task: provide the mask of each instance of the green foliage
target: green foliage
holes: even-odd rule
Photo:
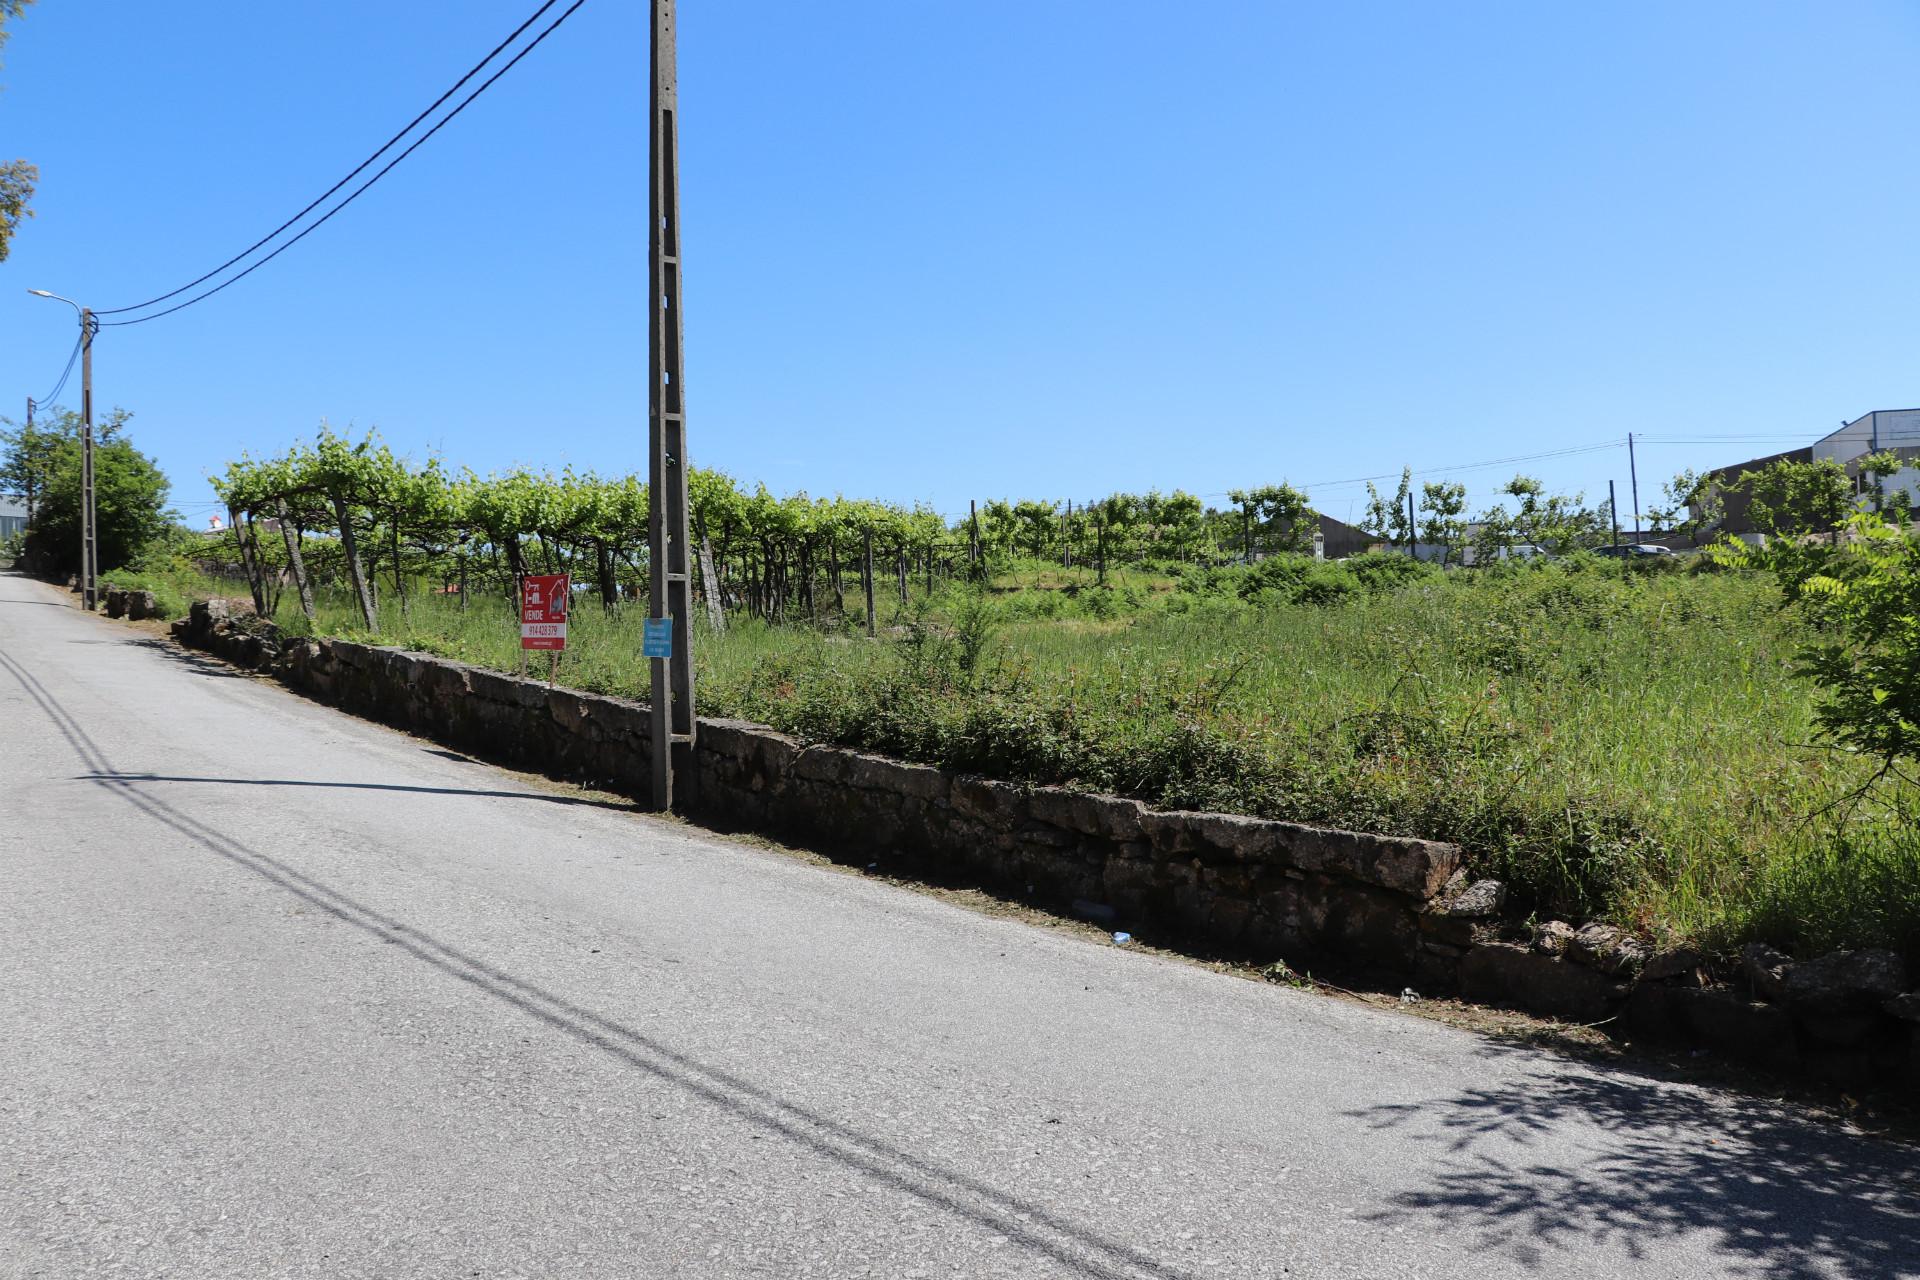
[[[38,168],[24,160],[0,163],[0,263],[9,257],[12,238],[22,218],[34,216],[29,204],[38,182]],[[0,0],[0,47],[4,47],[8,34],[5,24],[8,20],[18,18],[33,0]]]
[[[1370,481],[1366,485],[1368,496],[1367,510],[1360,527],[1377,537],[1386,539],[1393,546],[1404,546],[1413,542],[1415,533],[1409,508],[1412,478],[1411,470],[1403,468],[1398,488],[1391,501],[1383,497]]]
[[[73,416],[50,406],[41,421],[30,426],[0,417],[0,443],[0,492],[20,499],[26,506],[31,521],[50,480],[57,446],[77,429],[77,424],[70,426]]]
[[[1814,534],[1832,534],[1854,508],[1852,486],[1841,464],[1829,458],[1806,462],[1781,459],[1765,467],[1746,472],[1725,487],[1729,493],[1745,494],[1749,501],[1748,514],[1756,529],[1766,535],[1792,539]]]
[[[102,572],[126,564],[168,531],[170,520],[166,507],[169,484],[152,459],[136,450],[124,435],[124,425],[131,415],[117,408],[95,429],[95,506],[99,566]],[[60,413],[29,446],[37,452],[43,485],[25,547],[26,554],[43,569],[58,573],[77,571],[80,562],[82,468],[81,422],[78,414]],[[15,446],[10,438],[8,461],[28,445]]]
[[[1920,761],[1920,540],[1880,515],[1862,513],[1848,523],[1848,537],[1821,569],[1803,582],[1803,599],[1824,631],[1800,650],[1798,671],[1821,687],[1827,697],[1815,714],[1821,734],[1842,747],[1878,759],[1885,771]]]
[[[1304,553],[1311,550],[1316,523],[1307,495],[1287,483],[1230,491],[1229,500],[1241,508],[1243,528],[1243,553],[1249,556],[1255,551]]]

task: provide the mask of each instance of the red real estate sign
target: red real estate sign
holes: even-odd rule
[[[521,605],[521,646],[523,650],[563,650],[566,644],[567,612],[569,597],[569,574],[552,575],[529,575],[523,579]]]

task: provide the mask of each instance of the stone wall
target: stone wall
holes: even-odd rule
[[[161,616],[152,591],[109,588],[104,593],[107,616],[116,619],[124,617],[133,620],[142,620]]]
[[[1729,972],[1690,950],[1657,951],[1606,923],[1525,925],[1507,914],[1501,885],[1468,878],[1458,846],[1214,813],[1160,811],[1121,797],[1007,783],[800,740],[745,721],[701,719],[695,747],[675,764],[679,797],[692,816],[719,828],[788,836],[942,878],[961,876],[1079,916],[1188,942],[1217,955],[1372,972],[1436,996],[1450,994],[1692,1047],[1746,1063],[1810,1074],[1854,1088],[1882,1084],[1920,1093],[1920,1000],[1898,955],[1860,950],[1800,962],[1756,946]],[[648,709],[640,703],[561,688],[416,653],[334,640],[291,640],[245,613],[243,601],[199,601],[173,634],[239,665],[266,671],[314,698],[501,762],[646,799],[650,786]]]
[[[1430,938],[1421,921],[1461,866],[1461,850],[1448,843],[1338,831],[1224,814],[1157,811],[1125,798],[1004,783],[835,747],[807,744],[761,725],[702,718],[691,756],[678,762],[676,784],[690,814],[717,827],[790,836],[851,854],[926,865],[1096,918],[1198,941],[1229,955],[1323,959],[1411,974],[1459,950]],[[645,798],[650,790],[649,718],[645,704],[561,688],[424,655],[336,640],[290,641],[271,627],[247,620],[228,601],[198,602],[174,634],[244,666],[272,670],[282,681],[320,700],[497,760]]]

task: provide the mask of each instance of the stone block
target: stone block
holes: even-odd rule
[[[1496,917],[1504,908],[1508,894],[1506,886],[1497,880],[1482,880],[1468,884],[1457,894],[1445,900],[1440,910],[1446,916],[1468,920]]]
[[[1425,900],[1433,898],[1461,866],[1461,850],[1455,845],[1418,839],[1361,833],[1293,824],[1274,823],[1280,844],[1275,857],[1300,870],[1334,875]]]
[[[1627,1021],[1634,1034],[1656,1040],[1703,1048],[1729,1060],[1752,1063],[1786,1071],[1798,1066],[1799,1056],[1793,1023],[1784,1010],[1727,989],[1703,989],[1644,982],[1634,988],[1627,1007]]]
[[[1113,796],[1071,790],[1066,787],[1034,787],[1024,798],[1028,815],[1034,819],[1089,836],[1116,841],[1139,839],[1141,806],[1135,801]]]
[[[1694,949],[1682,947],[1658,952],[1649,958],[1641,972],[1640,979],[1643,983],[1672,982],[1685,986],[1704,987],[1708,984],[1709,965],[1706,957]]]
[[[845,780],[848,776],[855,753],[829,746],[809,745],[798,753],[792,765],[793,776],[810,781],[829,783],[837,783]]]
[[[1785,998],[1785,978],[1792,965],[1790,957],[1770,946],[1757,942],[1748,944],[1741,953],[1741,968],[1756,994],[1769,1001],[1779,1001]]]
[[[1635,975],[1643,967],[1648,956],[1647,947],[1625,931],[1612,925],[1596,922],[1587,924],[1575,931],[1566,949],[1566,960],[1609,975]]]
[[[1143,809],[1140,818],[1142,836],[1151,844],[1157,855],[1165,857],[1190,854],[1200,849],[1204,842],[1201,832],[1201,820],[1204,815],[1192,812]]]
[[[1207,812],[1191,815],[1190,828],[1203,847],[1209,847],[1237,860],[1246,861],[1266,861],[1272,857],[1274,845],[1283,832],[1275,830],[1280,825],[1268,820],[1246,816]]]
[[[698,748],[701,753],[709,753],[744,762],[752,757],[757,739],[765,728],[745,721],[721,718],[701,718],[698,729]],[[643,707],[647,704],[637,703]]]
[[[1785,1001],[1798,1014],[1808,1010],[1835,1014],[1875,1012],[1886,1002],[1900,996],[1906,988],[1906,968],[1901,956],[1889,951],[1857,950],[1835,952],[1817,959],[1793,964],[1785,973],[1783,983]]]
[[[1628,994],[1628,986],[1590,968],[1567,963],[1513,944],[1495,943],[1474,947],[1460,961],[1461,993],[1469,1000],[1512,1007],[1581,1023],[1597,1022],[1614,1014]]]
[[[877,755],[856,753],[849,763],[848,778],[852,785],[885,793],[932,803],[945,802],[949,793],[948,776],[938,768],[895,760]]]
[[[997,830],[1010,830],[1024,808],[1023,798],[1016,787],[971,775],[964,775],[953,779],[950,791],[950,801],[955,811],[970,819]]]

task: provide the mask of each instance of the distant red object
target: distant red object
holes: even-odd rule
[[[566,647],[567,613],[569,598],[569,574],[529,575],[523,580],[521,606],[521,647],[525,650],[562,650]]]

